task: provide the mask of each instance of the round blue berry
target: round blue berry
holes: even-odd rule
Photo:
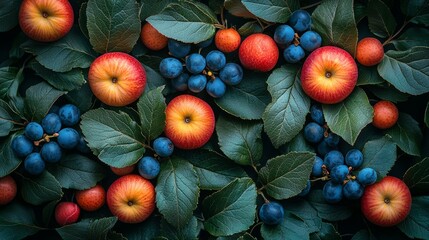
[[[337,165],[332,168],[330,172],[330,176],[331,180],[335,183],[339,183],[339,184],[343,183],[349,173],[349,170],[347,166],[345,165]]]
[[[155,139],[153,143],[153,148],[157,155],[158,155],[161,157],[167,157],[171,156],[174,150],[174,145],[170,139],[166,137],[159,137]]]
[[[61,120],[62,125],[68,127],[76,125],[79,121],[80,117],[80,111],[78,107],[76,105],[72,104],[64,104],[59,110],[59,116]]]
[[[314,122],[309,122],[304,128],[304,137],[308,142],[313,143],[317,143],[321,141],[324,135],[324,128],[318,124]]]
[[[219,98],[223,96],[226,92],[226,86],[224,82],[218,77],[217,77],[213,80],[211,80],[207,82],[206,89],[207,93],[214,98]]]
[[[361,151],[357,149],[352,149],[347,152],[345,157],[345,161],[348,166],[350,166],[355,169],[360,167],[363,163],[363,155]]]
[[[52,134],[57,133],[61,130],[62,124],[61,125],[61,120],[58,114],[54,113],[49,113],[42,119],[41,124],[41,125],[45,132],[46,133],[51,135]]]
[[[44,144],[41,149],[40,152],[42,159],[47,162],[51,163],[55,163],[60,161],[62,155],[62,151],[60,146],[59,146],[57,142],[51,141],[49,142]]]
[[[181,58],[184,57],[190,53],[191,48],[191,44],[187,43],[185,43],[172,39],[168,39],[168,47],[167,45],[170,54],[175,57],[177,58]]]
[[[65,149],[71,149],[75,147],[76,147],[79,142],[80,136],[78,132],[75,129],[71,128],[63,128],[63,129],[59,131],[59,135],[58,136],[57,141],[60,146]]]
[[[45,169],[45,163],[42,158],[40,154],[41,153],[31,153],[25,158],[24,163],[24,168],[26,172],[32,175],[38,175],[42,173]]]
[[[312,171],[312,175],[315,177],[322,177],[323,175],[323,167],[322,167],[324,163],[323,159],[319,158],[321,157],[316,156],[313,163]]]
[[[311,31],[306,31],[300,38],[300,44],[303,49],[309,52],[311,52],[320,47],[322,42],[322,38],[321,37],[317,32]]]
[[[214,71],[218,71],[222,69],[226,64],[226,59],[225,54],[220,51],[216,50],[213,50],[209,52],[206,57],[207,66],[210,70]]]
[[[284,218],[284,210],[282,205],[276,202],[272,201],[271,202],[267,202],[263,204],[259,210],[259,215],[260,219],[264,224],[271,225],[276,225],[282,222]]]
[[[198,93],[204,90],[206,86],[207,82],[207,79],[205,75],[199,74],[197,75],[193,75],[189,77],[188,82],[188,89],[193,92],[196,93]]]
[[[33,152],[33,143],[24,135],[19,135],[15,137],[14,137],[11,143],[11,147],[14,153],[19,157],[25,157],[31,153]]]
[[[182,63],[177,59],[175,58],[169,57],[162,60],[161,61],[159,67],[160,73],[163,77],[168,78],[175,78],[179,76],[182,73],[183,69]]]
[[[182,72],[178,77],[172,79],[171,82],[173,87],[178,91],[183,91],[187,90],[188,86],[189,73]]]
[[[329,135],[328,136],[324,138],[324,141],[329,145],[327,146],[333,147],[337,147],[339,143],[340,139],[340,137],[336,134],[331,132],[327,134]]]
[[[274,39],[277,44],[284,45],[289,45],[293,40],[295,36],[295,32],[293,28],[288,25],[284,24],[277,26],[274,33]]]
[[[317,152],[323,159],[325,155],[329,152],[333,150],[334,150],[334,148],[329,146],[326,142],[327,141],[321,141],[321,142],[317,144]]]
[[[322,194],[326,202],[331,203],[336,203],[341,201],[343,197],[342,184],[335,183],[331,181],[327,181],[324,186],[322,192]]]
[[[359,182],[354,180],[349,180],[343,187],[343,196],[348,199],[352,200],[356,200],[360,198],[363,194],[364,190],[364,188]]]
[[[323,112],[322,108],[320,104],[315,104],[310,107],[310,116],[312,120],[320,125],[324,125],[325,121]]]
[[[309,180],[308,179],[306,187],[297,195],[303,197],[307,195],[308,195],[309,191],[310,193],[311,187],[311,181]]]
[[[326,154],[324,158],[324,163],[328,170],[330,170],[334,168],[335,166],[340,165],[344,165],[344,157],[342,153],[337,150],[332,150]]]
[[[372,168],[366,167],[368,168],[364,168],[359,171],[357,176],[356,178],[358,182],[365,186],[368,185],[374,184],[377,180],[377,175],[376,171]]]
[[[227,63],[224,68],[222,68],[219,74],[220,79],[229,85],[235,85],[239,84],[242,80],[243,76],[243,70],[241,66],[235,63]]]
[[[157,177],[160,171],[160,164],[155,158],[148,156],[146,156],[139,160],[139,161],[137,166],[139,174],[143,177],[147,179],[153,179]]]
[[[303,32],[308,30],[311,26],[311,17],[309,13],[307,11],[299,9],[293,12],[289,19],[289,25],[298,32]]]
[[[284,59],[289,63],[296,63],[303,59],[305,57],[305,53],[302,47],[301,46],[292,44],[285,49],[284,48],[283,55]]]
[[[39,140],[43,137],[43,133],[44,133],[42,126],[39,123],[35,122],[31,122],[27,124],[25,128],[24,133],[28,139],[34,141]]]
[[[206,60],[201,54],[197,53],[192,53],[192,54],[186,57],[186,67],[189,72],[193,74],[198,74],[202,72],[205,69],[206,65]]]

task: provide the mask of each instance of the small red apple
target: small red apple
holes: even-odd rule
[[[68,0],[23,0],[20,7],[18,19],[20,27],[25,34],[32,39],[43,42],[50,42],[55,41],[65,36],[72,28],[74,21],[74,14],[73,9]]]
[[[115,174],[119,176],[122,176],[127,175],[133,172],[135,168],[136,164],[131,165],[126,167],[119,168],[111,166],[110,167],[111,171]]]
[[[279,50],[274,40],[269,36],[265,34],[261,33],[255,33],[248,36],[241,44],[239,50],[239,59],[244,68],[257,71],[263,72],[267,72],[273,69],[277,63],[279,56]]]
[[[234,51],[238,49],[240,45],[241,41],[241,37],[237,30],[233,28],[229,28],[225,29],[221,29],[216,32],[214,39],[215,44],[217,48],[221,51],[225,53],[229,53]]]
[[[146,72],[141,63],[135,58],[127,53],[119,52],[109,52],[97,57],[90,66],[88,76],[88,82],[92,91],[97,98],[104,103],[111,106],[125,106],[135,101],[140,97],[144,90],[146,85]]]
[[[95,211],[99,209],[105,204],[106,196],[106,192],[103,187],[99,184],[96,184],[95,186],[88,189],[83,190],[79,190],[75,192],[76,201],[80,208],[86,211]]]
[[[61,202],[56,206],[54,215],[55,215],[56,222],[61,226],[62,226],[74,223],[79,219],[80,213],[80,209],[78,205],[76,203],[72,202]]]
[[[166,135],[173,143],[175,147],[183,149],[195,149],[200,147],[209,141],[214,131],[215,125],[215,118],[214,113],[210,105],[200,98],[190,95],[184,94],[186,95],[180,95],[171,100],[167,106],[166,111],[166,125],[164,131]]]
[[[380,100],[373,106],[374,112],[374,114],[372,124],[376,127],[380,129],[387,129],[395,125],[399,117],[399,113],[398,109],[395,104],[389,101],[385,100]]]
[[[328,104],[333,104],[341,102],[351,94],[357,82],[358,74],[358,69],[355,61],[349,53],[343,49],[333,46],[324,46],[313,51],[304,62],[301,73],[301,82],[304,92],[311,98],[321,103]]]
[[[13,177],[9,175],[6,176],[1,178],[0,179],[0,205],[5,205],[9,203],[16,197],[17,191],[17,185]]]
[[[377,39],[371,37],[367,37],[360,40],[357,45],[356,52],[356,58],[359,63],[365,66],[372,66],[376,65],[381,62],[384,56],[384,51],[382,43]]]
[[[384,227],[394,226],[404,220],[410,212],[412,199],[408,186],[400,179],[392,176],[386,176],[381,181],[371,185],[366,186],[364,193],[361,199],[361,209],[364,216],[371,222],[377,225]]]
[[[138,223],[142,222],[149,217],[155,208],[155,191],[154,187],[150,181],[136,174],[130,174],[121,177],[114,181],[109,187],[107,191],[107,204],[113,215],[117,216],[119,220],[125,223]]]

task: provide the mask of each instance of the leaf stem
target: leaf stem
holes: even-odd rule
[[[252,235],[252,233],[256,227],[260,226],[261,224],[262,226],[262,222],[259,222],[257,223],[253,226],[249,232],[250,235]]]
[[[400,29],[393,35],[388,38],[382,45],[384,46],[388,44],[396,37],[397,37],[398,34],[402,32],[402,31],[409,22],[410,21],[404,21],[404,22]]]
[[[303,7],[300,9],[304,9],[303,10],[311,8],[320,4],[322,2],[321,1],[314,3]]]

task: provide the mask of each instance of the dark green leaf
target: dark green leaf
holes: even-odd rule
[[[265,130],[276,148],[292,140],[301,130],[306,121],[306,117],[309,111],[310,105],[310,100],[307,95],[303,92],[299,78],[299,72],[297,68],[289,64],[287,67],[282,67],[275,70],[273,72],[267,80],[268,86],[268,90],[272,97],[272,102],[267,107],[263,115],[263,119],[265,126]]]
[[[322,192],[322,190],[315,189],[310,192],[308,196],[308,199],[310,203],[318,212],[319,217],[328,221],[339,221],[344,220],[350,217],[353,213],[353,209],[346,205],[340,203],[336,204],[331,204],[325,201]]]
[[[10,131],[13,129],[14,125],[14,121],[12,117],[10,115],[8,111],[8,109],[3,108],[1,105],[7,105],[7,103],[0,99],[0,102],[3,102],[0,105],[0,137],[3,137],[9,135]]]
[[[268,194],[275,199],[284,199],[292,197],[300,193],[305,188],[311,172],[314,160],[315,154],[308,152],[290,152],[290,153],[273,158],[268,161],[266,166],[260,169],[259,176]]]
[[[423,196],[421,197],[413,197],[411,206],[411,210],[409,214],[405,220],[397,225],[398,228],[409,237],[412,238],[426,239],[429,234],[429,208],[427,207],[429,204],[429,196]]]
[[[429,3],[429,1],[427,0],[401,0],[401,9],[404,14],[408,17],[412,17],[417,16],[422,13],[423,10],[428,7]]]
[[[292,140],[285,145],[281,146],[280,149],[283,153],[287,153],[289,152],[296,151],[298,152],[303,151],[314,152],[315,150],[313,146],[304,138],[303,132],[300,132],[299,134],[295,136]]]
[[[315,233],[312,233],[310,236],[310,240],[341,240],[342,238],[335,228],[331,223],[328,223],[322,222],[322,224],[319,232]]]
[[[225,4],[224,2],[225,9],[227,9],[230,14],[238,17],[249,18],[256,18],[256,16],[251,13],[243,4],[241,1],[242,0],[225,0]]]
[[[95,239],[106,239],[108,233],[113,227],[117,221],[117,217],[106,217],[108,218],[92,219],[84,219],[76,223],[68,225],[55,229],[61,237],[65,240],[72,240]]]
[[[245,235],[240,236],[237,240],[257,240],[257,238],[248,233],[243,234]]]
[[[86,83],[79,88],[71,91],[66,94],[67,101],[75,105],[79,108],[82,113],[87,111],[92,107],[93,107],[95,100],[95,98],[90,88],[88,83]],[[85,99],[85,101],[81,101],[81,99]]]
[[[391,128],[386,132],[398,146],[402,150],[406,153],[410,155],[416,156],[420,156],[420,148],[423,137],[419,124],[412,116],[402,112],[399,114],[399,118],[396,125]]]
[[[86,17],[87,2],[83,2],[79,10],[79,17],[78,19],[79,27],[81,31],[85,36],[88,40],[89,38],[89,34],[87,26],[87,15]]]
[[[109,232],[115,225],[117,221],[117,217],[107,217],[105,218],[95,219],[91,221],[89,231],[89,235],[87,235],[88,239],[101,239],[99,240],[106,239],[106,238]]]
[[[0,238],[3,240],[11,240],[22,239],[26,237],[34,234],[43,229],[39,228],[41,227],[36,226],[36,220],[35,215],[33,209],[25,205],[18,204],[17,202],[13,202],[4,207],[0,208]]]
[[[164,93],[168,91],[167,85],[168,82],[157,72],[153,69],[147,66],[143,65],[145,69],[147,79],[148,79],[145,91],[152,90],[162,86],[164,86],[163,94]],[[159,63],[157,63],[157,68],[159,65]]]
[[[354,5],[354,11],[355,19],[356,23],[359,23],[362,19],[366,17],[367,15],[366,5],[363,5],[365,4],[359,2],[355,2]]]
[[[302,220],[295,216],[289,213],[285,213],[285,218],[280,224],[276,225],[269,225],[263,224],[261,228],[261,234],[264,239],[284,239],[286,235],[288,239],[297,239],[304,240],[309,239],[309,233],[308,229],[306,225]]]
[[[379,37],[384,38],[391,36],[395,33],[396,27],[396,23],[395,18],[392,13],[388,6],[381,0],[369,0],[367,6],[367,10],[369,26],[370,29],[373,34]]]
[[[1,67],[0,70],[0,99],[6,99],[6,96],[8,96],[9,89],[11,88],[16,78],[18,77],[19,69],[15,67]]]
[[[256,166],[261,158],[263,150],[263,145],[261,137],[263,123],[238,120],[236,118],[220,116],[217,120],[216,125],[216,130],[219,141],[219,145],[224,154],[236,163],[243,165],[251,165]]]
[[[368,99],[366,94],[363,90],[359,88],[355,88],[355,90],[343,101],[339,103],[331,105],[323,105],[323,110],[327,124],[331,130],[333,132],[337,134],[350,144],[353,145],[362,129],[368,124],[372,122],[373,114],[373,109]]]
[[[429,29],[425,28],[415,27],[413,27],[408,29],[403,33],[396,39],[390,42],[393,43],[397,50],[401,51],[405,51],[413,47],[422,46],[428,46],[429,44]]]
[[[148,17],[159,13],[169,4],[175,2],[179,2],[176,0],[160,0],[156,1],[150,0],[142,0],[141,3],[141,9],[140,16],[141,20],[145,20]]]
[[[44,205],[42,211],[42,221],[44,225],[45,226],[49,226],[53,220],[55,215],[55,211],[56,205],[62,200],[60,199],[56,199],[58,200],[54,200]]]
[[[159,236],[160,226],[160,218],[156,217],[152,216],[141,223],[135,224],[126,224],[120,225],[121,229],[128,240],[154,239],[158,236]]]
[[[0,173],[0,177],[4,177],[4,176],[8,175],[18,168],[22,161],[22,159],[18,158],[13,151],[10,145],[15,135],[11,135],[6,141],[2,142],[2,146],[0,148],[0,160],[1,164]]]
[[[22,179],[21,187],[20,191],[22,196],[25,201],[34,205],[40,205],[40,204],[59,199],[63,196],[63,194],[60,183],[56,180],[54,176],[47,171],[43,171],[41,175],[37,176],[23,176]]]
[[[413,194],[428,194],[429,192],[429,158],[424,158],[423,160],[409,168],[406,172],[403,178],[403,180],[407,185],[410,189],[410,190]]]
[[[311,233],[316,232],[320,230],[322,226],[322,222],[321,218],[317,215],[317,211],[306,201],[301,200],[303,199],[298,199],[295,201],[291,201],[286,204],[285,203],[284,209],[285,211],[290,213],[301,219],[307,226],[308,232]]]
[[[165,126],[165,112],[166,106],[165,99],[162,93],[164,87],[160,87],[153,90],[146,90],[143,94],[139,99],[137,105],[138,110],[141,122],[143,136],[146,138],[147,142],[149,142],[157,137],[162,133]]]
[[[97,0],[89,0],[86,8],[87,22],[87,26],[89,34],[89,40],[95,51],[102,53],[117,51],[126,52],[130,52],[140,36],[141,27],[141,23],[139,15],[139,4],[134,0],[113,1]]]
[[[384,79],[381,78],[377,71],[377,68],[375,67],[365,67],[361,65],[359,65],[358,70],[358,80],[357,84],[358,86],[365,85],[374,85],[379,84],[385,82]]]
[[[288,20],[293,11],[299,9],[299,1],[297,0],[241,0],[242,4],[253,14],[258,17],[269,22],[284,23]]]
[[[162,34],[170,38],[189,43],[197,43],[208,39],[213,36],[215,32],[215,28],[214,24],[219,24],[215,14],[205,4],[188,0],[184,0],[177,3],[170,3],[163,11],[156,15],[151,16],[146,20]]]
[[[26,97],[24,101],[25,105],[24,112],[26,118],[32,121],[41,121],[48,112],[51,107],[58,98],[64,94],[64,92],[55,89],[50,85],[45,82],[41,82],[28,88],[26,91]]]
[[[429,26],[429,8],[425,8],[425,11],[422,11],[421,14],[418,15],[412,18],[411,21],[412,23],[419,24],[423,25],[427,27]]]
[[[396,152],[396,144],[387,137],[384,137],[379,139],[375,140],[368,141],[364,146],[363,150],[362,150],[364,158],[363,156],[364,161],[361,168],[368,167],[372,168],[376,171],[379,178],[385,177],[395,163],[397,157]]]
[[[354,57],[358,39],[358,35],[356,23],[354,18],[353,5],[353,0],[328,0],[322,2],[314,11],[312,14],[313,26],[313,30],[317,32],[322,36],[322,45],[334,45],[342,48],[349,52]]]
[[[426,60],[429,53],[429,47],[414,47],[404,51],[389,50],[385,55],[382,61],[378,66],[378,71],[382,78],[393,84],[396,88],[402,92],[408,93],[413,95],[417,95],[429,92],[429,82],[426,80],[429,76],[429,61]]]
[[[429,102],[428,102],[425,109],[424,122],[427,128],[428,127],[429,129]]]
[[[193,210],[197,207],[199,194],[200,190],[198,184],[198,179],[193,166],[188,162],[178,157],[174,157],[164,162],[161,163],[161,170],[159,174],[156,189],[156,203],[157,207],[168,223],[177,228],[184,227],[190,220],[193,214]]]
[[[123,167],[131,165],[137,162],[142,157],[145,152],[145,149],[143,144],[144,138],[141,134],[141,129],[139,125],[123,112],[118,113],[113,111],[100,108],[101,109],[90,110],[81,116],[81,128],[89,147],[91,148],[94,154],[98,155],[99,159],[110,166],[119,167]]]
[[[257,21],[249,21],[251,22],[247,22],[244,24],[237,30],[241,37],[246,37],[254,33],[258,33],[263,32],[263,30]]]
[[[0,9],[0,22],[3,24],[0,24],[0,32],[6,32],[14,28],[18,23],[18,15],[19,9],[21,2],[20,0],[12,0],[8,1],[2,2],[2,5]]]
[[[59,182],[63,188],[83,190],[95,186],[97,182],[103,179],[104,175],[104,167],[97,162],[86,157],[82,155],[72,153],[64,156],[59,163],[49,166],[49,170],[55,177]]]
[[[181,228],[176,228],[168,223],[167,221],[163,220],[161,222],[161,236],[164,237],[169,240],[195,240],[197,239],[201,229],[201,226],[195,216],[194,215],[186,225]]]
[[[374,236],[366,229],[364,229],[357,232],[357,233],[353,235],[352,240],[376,240]]]
[[[372,85],[370,89],[369,88],[370,92],[380,99],[387,100],[388,100],[395,103],[407,101],[410,96],[409,94],[401,92],[393,86],[390,84],[385,84],[383,85]]]

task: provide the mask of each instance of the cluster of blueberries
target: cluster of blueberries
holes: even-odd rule
[[[42,173],[46,167],[46,163],[56,163],[60,161],[63,154],[63,150],[67,150],[76,149],[80,152],[89,154],[90,150],[83,137],[74,127],[78,124],[80,117],[80,111],[78,107],[72,104],[66,104],[60,107],[56,106],[52,107],[49,113],[43,118],[41,122],[31,121],[25,126],[23,134],[16,135],[11,143],[11,147],[14,153],[19,157],[24,159],[24,168],[26,172],[32,175],[38,175]]]
[[[160,163],[155,157],[151,156],[144,156],[138,161],[137,166],[139,174],[143,177],[147,179],[153,179],[157,177],[160,171]],[[153,142],[152,146],[153,150],[157,156],[163,158],[170,157],[174,150],[174,145],[170,139],[166,137],[160,137],[156,138]]]
[[[283,52],[283,56],[287,63],[296,63],[303,59],[307,54],[313,51],[321,46],[322,40],[321,36],[317,32],[310,30],[311,26],[311,16],[307,11],[303,10],[297,10],[292,13],[288,24],[283,24],[276,27],[274,34],[274,40],[280,47],[284,48]]]
[[[159,68],[160,74],[164,77],[170,79],[173,87],[178,91],[190,90],[192,92],[197,93],[201,92],[205,89],[209,95],[215,98],[220,98],[225,94],[227,85],[236,85],[240,83],[243,77],[243,69],[239,64],[233,63],[227,63],[225,54],[217,50],[210,51],[205,57],[199,53],[190,53],[191,49],[191,44],[183,43],[169,38],[168,43],[168,49],[171,56],[163,59],[160,63]],[[184,64],[180,61],[184,57]]]

